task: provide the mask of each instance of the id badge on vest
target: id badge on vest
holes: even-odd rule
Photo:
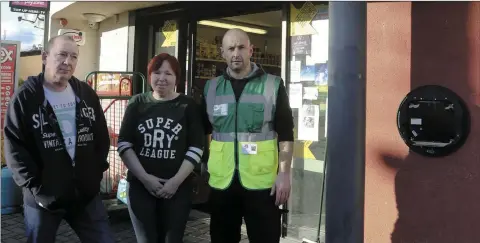
[[[213,110],[213,116],[227,116],[228,114],[228,104],[221,104],[219,105],[214,105]]]
[[[242,153],[248,155],[253,155],[257,154],[257,144],[242,144]]]

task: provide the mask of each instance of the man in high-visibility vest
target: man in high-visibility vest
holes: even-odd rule
[[[243,30],[233,29],[226,32],[223,38],[221,52],[228,65],[223,75],[208,81],[204,89],[205,124],[207,133],[211,134],[210,153],[208,161],[209,183],[211,190],[209,204],[211,211],[210,234],[212,243],[238,243],[241,238],[242,217],[246,223],[248,238],[251,243],[279,243],[281,228],[280,220],[282,214],[278,206],[288,201],[291,187],[291,177],[290,173],[293,147],[293,117],[285,87],[281,78],[265,72],[262,67],[250,61],[253,51],[248,35]]]

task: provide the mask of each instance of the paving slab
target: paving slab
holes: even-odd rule
[[[208,214],[195,210],[191,210],[190,217],[185,232],[184,243],[210,243],[209,226],[210,219]],[[1,243],[25,243],[26,239],[24,232],[25,229],[23,216],[20,212],[15,214],[7,215],[1,215]],[[126,210],[117,210],[113,212],[109,212],[112,229],[114,232],[117,243],[136,243],[134,231],[130,219]],[[56,236],[56,243],[80,243],[79,239],[75,233],[65,221],[62,222]],[[242,238],[241,243],[247,243],[248,241],[244,225],[242,228]],[[292,239],[282,239],[281,243],[299,243],[300,241]]]

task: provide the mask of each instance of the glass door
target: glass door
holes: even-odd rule
[[[295,122],[295,133],[294,154],[292,164],[292,189],[289,207],[290,212],[289,223],[289,236],[308,242],[324,242],[325,211],[323,206],[325,173],[325,155],[327,143],[326,134],[326,120],[328,97],[328,75],[327,71],[328,53],[328,5],[315,2],[291,2],[287,9],[288,17],[284,27],[284,38],[286,54],[282,61],[286,69],[284,76],[289,94],[290,104],[293,111]]]

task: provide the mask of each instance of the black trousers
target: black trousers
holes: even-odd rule
[[[146,190],[142,183],[136,180],[132,180],[129,184],[128,193],[128,207],[130,216],[137,240],[137,243],[182,243],[185,229],[191,208],[193,187],[190,179],[186,179],[184,183],[180,186],[174,196],[170,199],[160,199],[153,196]]]
[[[241,235],[242,218],[244,218],[246,225],[248,237],[250,243],[279,243],[280,239],[281,225],[281,213],[279,207],[275,205],[275,196],[270,196],[270,189],[253,191],[245,189],[240,183],[238,175],[235,175],[229,188],[225,190],[220,190],[212,189],[210,196],[209,205],[211,213],[210,234],[212,243],[240,243]]]

